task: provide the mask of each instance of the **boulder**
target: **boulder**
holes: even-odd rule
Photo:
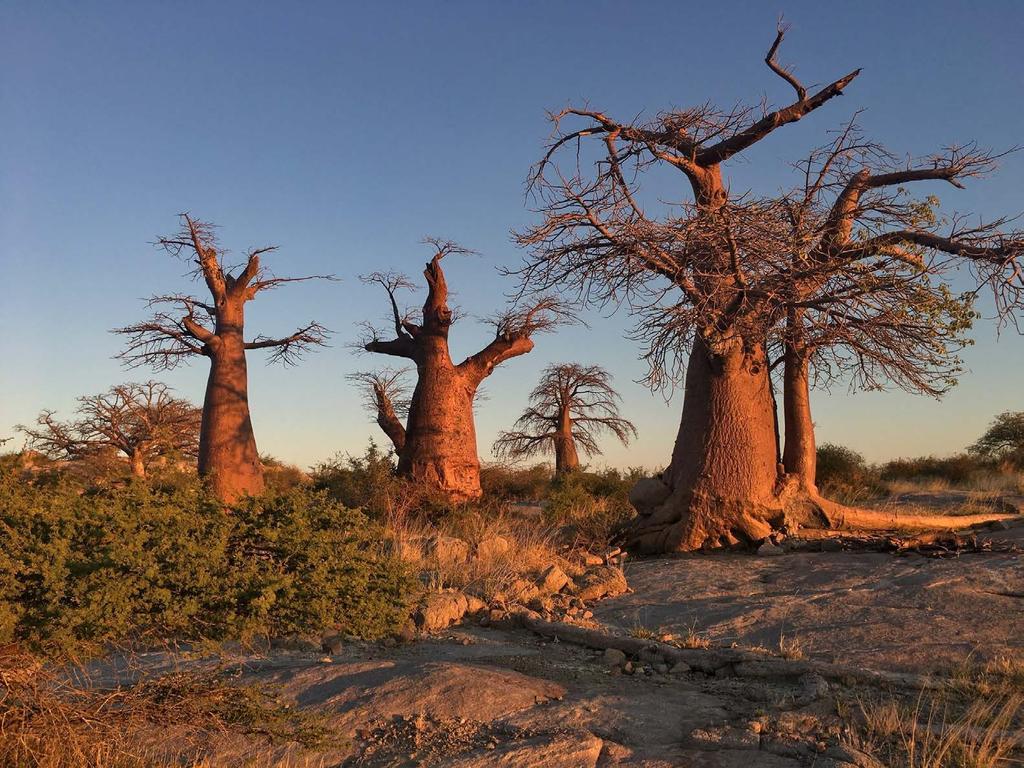
[[[774,544],[770,541],[766,541],[758,547],[757,552],[758,556],[776,556],[784,554],[784,549]]]
[[[468,608],[468,602],[466,597],[463,593],[455,591],[429,593],[423,600],[414,617],[417,627],[424,632],[434,631],[445,628],[461,619],[465,614]]]
[[[545,569],[537,580],[536,584],[541,593],[546,594],[553,594],[559,592],[566,586],[571,583],[571,580],[558,565],[552,564]]]
[[[587,570],[576,583],[579,598],[584,601],[592,601],[625,593],[628,587],[625,577],[620,569],[609,566],[600,566]]]
[[[626,654],[620,650],[613,648],[606,648],[603,654],[603,660],[606,665],[613,668],[623,666],[627,660]]]
[[[438,535],[426,541],[426,553],[435,559],[439,564],[448,565],[455,565],[467,562],[469,558],[469,546],[467,542],[458,538]]]
[[[504,537],[496,535],[480,540],[476,547],[476,558],[485,561],[492,561],[500,557],[509,551],[512,547],[511,542]]]
[[[637,482],[630,491],[628,497],[629,502],[640,512],[650,511],[664,502],[671,494],[671,489],[658,478],[645,478]]]

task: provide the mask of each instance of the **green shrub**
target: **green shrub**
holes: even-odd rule
[[[19,481],[12,472],[0,476],[0,537],[8,544],[0,560],[0,640],[15,639],[41,649],[82,652],[107,644],[155,638],[200,641],[333,630],[373,638],[393,632],[404,618],[414,581],[403,565],[379,552],[379,533],[361,512],[346,508],[322,494],[299,489],[248,500],[228,510],[204,494],[196,483],[163,489],[136,482],[127,487],[82,493],[67,485],[39,488]]]
[[[480,480],[485,496],[501,500],[538,501],[546,496],[550,488],[553,474],[550,465],[538,464],[523,468],[512,467],[502,464],[488,464],[481,467]]]
[[[884,495],[887,491],[874,468],[868,465],[861,454],[847,447],[829,443],[823,443],[817,447],[816,460],[816,484],[823,495],[850,502],[859,501]]]
[[[545,515],[549,523],[570,529],[579,543],[592,547],[601,547],[612,543],[636,512],[628,500],[629,491],[636,482],[635,471],[625,474],[615,470],[606,470],[599,473],[573,473],[556,478],[552,483],[545,506]]]
[[[347,507],[362,509],[377,519],[383,515],[382,499],[389,491],[402,482],[395,476],[396,464],[391,454],[383,452],[372,439],[362,456],[353,456],[349,454],[339,454],[326,461],[314,466],[310,473],[313,489],[326,491],[329,496]]]
[[[989,473],[994,469],[992,463],[978,456],[967,454],[960,454],[950,457],[935,457],[901,458],[887,462],[880,467],[880,476],[886,480],[941,481],[954,485],[964,485],[981,475]]]

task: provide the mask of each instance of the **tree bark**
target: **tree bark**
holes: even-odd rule
[[[145,464],[142,451],[136,447],[129,455],[129,457],[131,468],[131,473],[134,477],[141,478],[146,478],[146,473]]]
[[[631,547],[647,553],[733,547],[759,542],[787,522],[778,466],[766,358],[763,346],[745,347],[738,338],[719,342],[713,351],[705,341],[697,339],[690,355],[686,378],[683,413],[672,459],[662,478],[670,492],[667,499],[652,508],[640,509],[631,536]]]
[[[559,421],[559,426],[553,439],[555,452],[556,468],[556,476],[580,471],[580,462],[574,436],[572,431],[573,425],[567,406],[563,406]]]
[[[204,401],[199,450],[199,473],[215,496],[228,504],[248,495],[259,495],[264,489],[264,477],[251,422],[247,386],[247,368],[243,335],[243,307],[240,299],[233,307],[234,297],[229,297],[218,314],[217,335],[208,345],[211,365]]]
[[[405,435],[404,447],[399,454],[398,474],[440,492],[453,501],[473,500],[482,495],[473,409],[476,384],[451,362],[446,342],[425,351],[418,365],[418,380],[412,397]]]
[[[806,349],[795,343],[786,342],[784,356],[784,383],[783,388],[785,435],[783,462],[786,473],[794,477],[800,488],[811,493],[816,493],[816,448],[813,422],[811,416],[809,392],[809,363]]]

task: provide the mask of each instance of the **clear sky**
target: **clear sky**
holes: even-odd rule
[[[151,374],[123,371],[114,357],[122,341],[107,330],[144,317],[144,296],[190,288],[182,266],[150,246],[156,235],[174,231],[177,213],[187,211],[220,224],[223,244],[236,251],[269,243],[281,246],[271,263],[278,274],[335,272],[343,282],[289,286],[248,306],[251,330],[277,336],[314,317],[335,331],[332,344],[290,370],[264,366],[255,352],[250,361],[251,406],[260,450],[304,466],[340,451],[358,452],[377,431],[344,375],[386,361],[350,351],[361,321],[384,315],[383,297],[355,279],[359,273],[394,267],[418,277],[429,251],[417,242],[427,234],[453,238],[482,255],[445,264],[459,304],[472,316],[490,315],[510,286],[495,270],[520,258],[508,232],[532,221],[522,185],[550,130],[544,111],[583,101],[621,117],[703,102],[786,101],[792,92],[762,64],[780,11],[792,26],[781,56],[808,84],[826,82],[859,66],[865,69],[844,97],[767,139],[727,169],[733,188],[772,192],[793,182],[787,166],[859,108],[868,134],[898,152],[920,154],[972,139],[997,150],[1024,143],[1024,4],[1017,2],[634,2],[305,2],[4,2],[0,4],[0,437],[47,407],[69,416],[76,396]],[[871,459],[957,451],[979,435],[995,412],[1024,409],[1024,338],[979,322],[962,384],[941,402],[897,393],[850,394],[842,385],[813,397],[819,440],[848,444]],[[534,353],[502,365],[485,383],[490,398],[478,409],[479,449],[486,459],[496,432],[513,422],[544,364],[571,359],[611,369],[641,437],[629,450],[609,443],[602,464],[655,466],[667,462],[679,420],[681,393],[668,402],[633,382],[645,373],[635,348],[622,337],[629,319],[619,314],[539,339]],[[991,217],[1024,209],[1024,152],[1004,160],[997,175],[960,191],[938,186],[943,204]],[[161,377],[190,399],[202,401],[207,362],[200,360]],[[453,329],[453,352],[462,357],[486,343],[489,331],[469,318]]]

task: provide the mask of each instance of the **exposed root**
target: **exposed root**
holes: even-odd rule
[[[801,486],[790,477],[781,482],[769,498],[757,501],[712,498],[687,492],[668,492],[657,505],[646,506],[643,498],[630,498],[639,513],[628,535],[627,546],[634,551],[646,554],[708,550],[749,548],[768,540],[776,533],[790,534],[800,529],[848,531],[916,533],[960,531],[1002,520],[1021,519],[1019,514],[994,511],[990,513],[963,515],[939,514],[902,514],[897,510],[878,510],[850,507],[824,498],[814,489]]]

